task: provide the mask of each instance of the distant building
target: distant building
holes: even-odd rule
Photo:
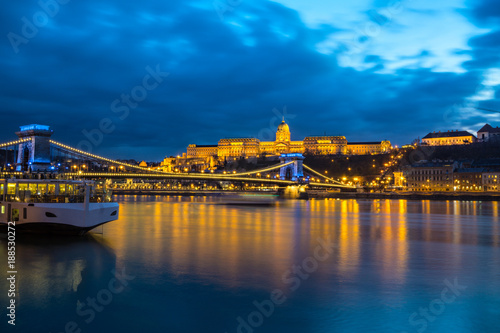
[[[426,162],[422,163],[417,163],[410,166],[407,172],[407,182],[408,190],[421,192],[422,191],[453,191],[453,176],[454,170],[457,166],[457,163],[449,162]]]
[[[455,171],[453,176],[454,180],[454,191],[463,192],[470,192],[483,191],[483,183],[482,176],[485,169],[481,168],[463,168]]]
[[[141,161],[139,164],[140,167],[144,167],[144,168],[148,167],[147,163],[145,161]]]
[[[187,149],[187,155],[191,157],[200,157],[217,156],[218,146],[216,145],[202,145],[190,144]]]
[[[483,191],[490,192],[499,192],[500,190],[500,171],[487,171],[489,172],[484,172],[482,175],[482,179]]]
[[[485,124],[477,133],[477,139],[482,142],[487,142],[493,139],[499,139],[500,137],[500,129],[498,126],[495,128],[488,124]]]
[[[450,145],[461,145],[468,144],[476,142],[476,137],[472,134],[466,131],[461,131],[455,130],[457,131],[437,132],[433,132],[428,134],[422,138],[422,144],[433,146]]]
[[[350,154],[357,155],[374,154],[378,154],[386,152],[391,149],[391,143],[388,141],[380,141],[376,142],[353,142],[347,144],[347,153]]]
[[[347,139],[343,136],[311,136],[305,138],[303,142],[304,150],[305,153],[316,155],[341,154],[346,154]]]
[[[265,155],[270,156],[276,156],[287,153],[304,153],[317,155],[340,154],[376,154],[388,152],[392,148],[390,141],[348,143],[344,136],[308,136],[302,141],[292,141],[289,127],[284,120],[278,126],[276,133],[275,141],[261,141],[256,138],[226,138],[219,140],[218,145],[202,145],[190,144],[187,148],[186,158],[203,158],[216,157],[226,159],[234,159],[242,157],[251,158]]]

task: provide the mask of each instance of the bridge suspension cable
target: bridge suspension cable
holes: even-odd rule
[[[278,164],[268,167],[262,169],[254,170],[247,172],[240,172],[238,173],[224,175],[230,177],[244,175],[248,175],[266,172],[280,168],[291,164],[295,162],[293,161],[283,164]]]
[[[354,188],[356,187],[352,186],[351,186],[343,184],[342,183],[331,178],[323,175],[319,172],[311,168],[304,164],[303,163],[303,167],[311,172],[328,180],[335,184],[340,185],[345,187]]]
[[[230,178],[225,175],[220,174],[186,173],[175,173],[153,174],[124,173],[104,173],[85,172],[81,173],[67,173],[68,176],[83,177],[111,177],[148,178],[155,178],[182,179],[211,180],[217,180],[224,181],[222,180],[241,181],[264,183],[288,184],[295,184],[295,182],[289,180],[269,179],[265,178],[237,177],[232,177]]]
[[[264,168],[247,172],[241,172],[230,174],[183,173],[181,174],[156,170],[150,170],[139,166],[110,159],[83,151],[61,143],[51,140],[50,143],[56,146],[77,154],[93,158],[93,159],[100,160],[138,170],[151,174],[163,175],[175,178],[218,179],[229,179],[247,181],[255,181],[257,178],[260,181],[271,181],[264,178],[260,178],[240,177],[267,172],[287,166],[294,163],[296,161],[292,161],[282,164],[277,164]],[[325,176],[304,164],[303,167],[315,174],[331,181],[332,183],[342,187],[351,187],[341,183],[331,178]],[[102,176],[105,174],[88,173],[86,174],[77,174],[80,175],[85,175]],[[26,140],[19,140],[7,144],[11,145],[26,141]],[[289,181],[281,180],[271,180],[277,182],[290,183]],[[131,176],[135,174],[130,174]]]
[[[160,171],[154,170],[149,170],[143,167],[138,166],[118,161],[110,159],[100,156],[83,151],[63,144],[52,140],[50,140],[50,143],[54,145],[72,152],[99,160],[105,161],[111,163],[125,166],[131,168],[133,168],[147,172],[158,172]]]
[[[50,143],[54,144],[54,145],[69,151],[96,159],[105,161],[111,163],[121,165],[150,173],[169,174],[175,175],[176,173],[167,172],[158,170],[150,170],[143,167],[138,166],[114,160],[86,152],[66,145],[55,141],[50,139]],[[292,161],[284,164],[279,164],[264,168],[247,172],[242,172],[231,174],[220,174],[216,175],[218,178],[223,177],[231,178],[240,176],[245,175],[258,174],[256,173],[266,172],[286,166],[295,162]],[[207,178],[211,176],[210,174],[206,174]]]
[[[32,140],[29,138],[24,138],[22,139],[21,139],[14,141],[3,143],[0,144],[0,148],[2,148],[19,144],[25,142]]]

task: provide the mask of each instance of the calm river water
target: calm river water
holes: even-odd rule
[[[6,241],[1,239],[0,304],[2,309],[1,332],[212,332],[229,333],[274,332],[500,332],[500,227],[498,202],[418,201],[394,200],[333,200],[283,201],[273,207],[258,207],[218,205],[218,198],[203,197],[121,196],[116,199],[121,203],[120,219],[85,237],[68,239],[36,237],[20,238],[17,242],[18,296],[15,328],[7,324]]]

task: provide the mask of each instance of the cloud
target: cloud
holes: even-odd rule
[[[447,129],[452,125],[445,116],[447,110],[474,93],[483,78],[473,70],[463,73],[434,71],[430,68],[396,68],[388,72],[381,71],[392,64],[381,50],[363,56],[364,69],[338,66],[338,54],[326,54],[318,52],[316,45],[342,29],[332,24],[309,25],[304,22],[301,13],[278,3],[264,1],[244,2],[225,13],[222,21],[213,7],[205,2],[162,2],[146,1],[69,2],[16,54],[5,37],[1,44],[0,73],[5,83],[0,90],[1,114],[1,142],[11,139],[18,126],[27,123],[41,123],[51,125],[55,129],[54,139],[74,146],[86,138],[81,131],[97,129],[102,118],[112,119],[115,130],[105,135],[101,144],[94,148],[94,152],[115,158],[129,158],[159,160],[164,156],[180,154],[189,143],[214,144],[222,137],[256,136],[272,127],[276,116],[272,109],[282,110],[286,106],[293,139],[300,140],[309,135],[326,133],[346,136],[351,141],[390,139],[398,144],[407,143],[435,128]],[[122,120],[111,108],[112,102],[142,84],[148,67],[158,66],[170,75],[142,101]],[[29,17],[39,9],[35,3],[28,5],[14,2],[5,7],[0,16],[0,33],[20,32],[23,16]],[[474,61],[486,64],[475,52],[481,48],[494,47],[494,41],[470,40]],[[432,49],[422,49],[412,58],[423,59],[434,54]],[[464,117],[464,126],[470,125]]]

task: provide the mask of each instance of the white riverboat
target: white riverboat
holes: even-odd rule
[[[108,222],[118,219],[119,207],[118,203],[111,202],[111,191],[107,190],[105,186],[99,186],[93,181],[57,180],[8,179],[2,179],[0,183],[0,231],[6,232],[9,222],[15,222],[15,229],[20,234],[26,232],[81,235],[94,228]]]

